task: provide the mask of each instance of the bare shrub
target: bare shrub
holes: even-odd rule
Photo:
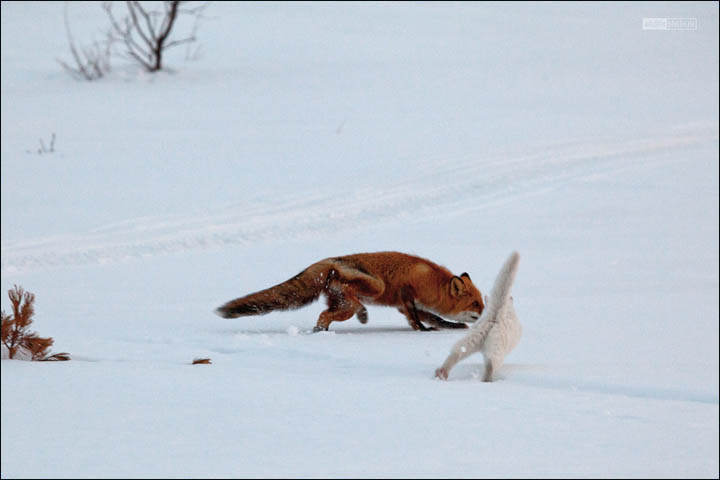
[[[114,41],[123,42],[125,49],[125,55],[138,63],[149,72],[155,72],[162,69],[163,55],[168,48],[195,41],[197,21],[205,5],[189,9],[180,8],[181,3],[187,3],[178,1],[163,1],[163,11],[148,10],[137,1],[125,1],[128,14],[120,18],[116,18],[112,10],[113,2],[104,2],[103,6],[111,23],[112,29],[111,35]],[[169,37],[178,17],[183,14],[195,15],[196,22],[190,35],[180,39],[170,40]]]
[[[57,60],[64,69],[73,77],[79,80],[93,81],[102,77],[111,69],[109,61],[112,41],[110,36],[102,43],[95,41],[90,47],[83,47],[80,51],[76,46],[70,27],[68,17],[68,6],[66,1],[64,11],[64,19],[67,37],[74,64],[73,66],[61,60]]]

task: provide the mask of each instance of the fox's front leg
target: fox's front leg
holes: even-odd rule
[[[405,315],[409,324],[413,330],[427,331],[436,330],[435,328],[431,327],[429,328],[423,325],[420,320],[420,315],[415,305],[414,298],[414,288],[407,286],[401,290],[401,298],[403,305],[399,310]]]
[[[421,310],[417,310],[419,319],[423,322],[434,326],[439,328],[450,329],[467,329],[468,325],[464,323],[458,322],[449,322],[434,314],[426,311]]]

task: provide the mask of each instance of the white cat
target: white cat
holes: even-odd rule
[[[447,379],[450,371],[457,363],[472,354],[478,352],[482,352],[485,360],[485,370],[483,381],[487,382],[492,381],[493,373],[501,367],[505,357],[517,344],[522,333],[522,329],[513,306],[513,302],[510,292],[516,274],[520,256],[517,252],[513,252],[504,264],[495,281],[489,298],[486,297],[486,306],[477,322],[473,326],[465,337],[456,343],[442,366],[435,371],[435,376],[443,380]]]

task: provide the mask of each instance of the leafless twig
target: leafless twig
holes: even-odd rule
[[[39,140],[40,147],[38,149],[36,154],[41,155],[45,153],[52,153],[55,151],[54,147],[56,136],[54,132],[53,132],[51,137],[49,149],[48,146],[47,148],[41,137]]]
[[[86,47],[79,51],[75,44],[71,31],[68,18],[68,5],[66,1],[64,8],[64,20],[68,42],[75,66],[74,67],[61,60],[57,60],[64,69],[72,76],[77,79],[84,79],[90,81],[98,79],[104,76],[104,74],[110,71],[110,64],[109,62],[111,43],[109,38],[102,44],[96,41],[90,47]]]
[[[138,63],[149,72],[155,72],[162,69],[163,54],[168,48],[196,41],[196,31],[197,21],[207,3],[191,9],[180,8],[181,1],[164,1],[162,12],[149,10],[144,7],[137,1],[126,1],[127,15],[121,18],[116,17],[112,9],[112,2],[107,2],[102,3],[111,24],[113,40],[124,43],[125,49],[125,55]],[[183,14],[196,16],[196,23],[191,33],[188,37],[175,40],[169,38],[178,16]]]

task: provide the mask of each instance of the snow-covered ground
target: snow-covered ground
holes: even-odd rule
[[[37,294],[34,330],[55,339],[54,351],[70,351],[73,361],[58,363],[2,361],[2,431],[0,477],[17,477],[718,477],[718,354],[718,6],[712,3],[573,4],[211,3],[199,30],[200,57],[189,61],[182,46],[166,58],[172,71],[149,76],[117,62],[110,76],[94,83],[75,82],[54,61],[69,58],[60,3],[2,3],[2,193],[2,306],[9,309],[6,291],[16,283]],[[212,314],[221,303],[285,280],[320,258],[364,251],[398,250],[425,256],[459,273],[467,270],[481,290],[488,291],[501,264],[514,248],[523,255],[513,293],[524,335],[493,383],[481,383],[482,356],[459,363],[446,383],[431,378],[463,331],[414,332],[396,310],[370,307],[367,326],[352,319],[317,335],[299,334],[314,325],[323,303],[290,312],[227,321]],[[69,17],[79,43],[99,38],[105,20],[99,4],[70,3]],[[695,31],[642,31],[642,17],[697,17]],[[55,132],[55,153],[37,155],[38,141]],[[189,366],[194,357],[211,357],[212,365]]]

